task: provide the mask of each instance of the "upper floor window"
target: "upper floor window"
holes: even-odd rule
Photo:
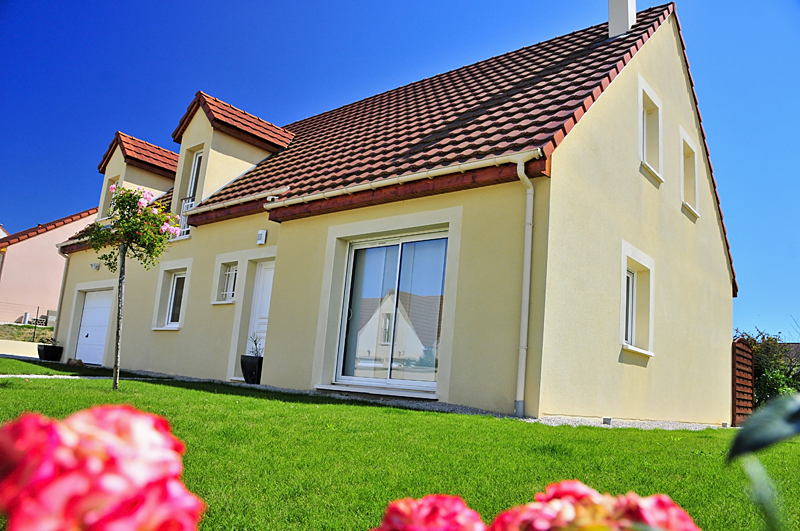
[[[180,232],[178,237],[184,237],[189,235],[190,229],[186,212],[192,209],[196,202],[195,197],[197,192],[197,188],[199,180],[203,157],[203,151],[194,152],[189,181],[186,191],[186,195],[181,200],[180,208],[181,212],[180,223]]]
[[[682,202],[683,207],[695,218],[699,217],[697,203],[698,190],[696,149],[694,144],[686,132],[682,128],[680,129],[682,154],[681,161],[681,180]]]
[[[663,183],[662,170],[662,143],[661,104],[659,99],[646,83],[640,76],[639,82],[640,150],[640,156],[643,168],[659,181]]]
[[[107,178],[106,187],[102,194],[102,202],[98,214],[99,219],[105,218],[108,216],[108,212],[111,207],[113,193],[110,189],[112,185],[116,187],[119,187],[120,176]]]

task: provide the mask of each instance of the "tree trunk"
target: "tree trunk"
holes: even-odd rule
[[[116,329],[115,358],[113,372],[112,389],[117,391],[119,382],[120,362],[121,337],[123,318],[124,290],[125,274],[125,261],[127,249],[127,243],[121,243],[119,249],[119,267],[118,296],[118,307]]]

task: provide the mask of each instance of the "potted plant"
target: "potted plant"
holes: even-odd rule
[[[38,345],[38,353],[39,359],[45,361],[60,362],[62,357],[63,347],[58,345],[58,342],[53,338],[43,338]]]
[[[251,384],[259,384],[261,379],[264,348],[261,343],[263,338],[254,332],[249,338],[249,342],[250,346],[247,355],[241,355],[240,360],[242,373],[246,383]]]

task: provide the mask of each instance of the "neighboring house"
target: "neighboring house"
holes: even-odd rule
[[[0,239],[1,239],[9,235],[9,234],[3,227],[1,223],[0,226]]]
[[[737,286],[699,111],[673,3],[636,13],[623,9],[632,2],[612,0],[611,23],[598,25],[411,84],[280,128],[200,92],[172,134],[179,147],[173,192],[161,198],[183,217],[184,230],[160,263],[149,271],[132,266],[128,273],[122,353],[123,367],[222,380],[240,380],[239,358],[253,333],[264,337],[263,384],[286,388],[392,395],[442,401],[526,416],[565,415],[730,423],[732,302]],[[89,267],[98,259],[79,237],[60,247],[70,258],[61,305],[64,319],[57,334],[68,356],[106,365],[112,364],[115,275]],[[116,147],[105,155],[118,165],[101,166],[104,190],[131,165]],[[154,163],[150,173],[173,168]]]
[[[65,269],[65,258],[59,254],[56,245],[75,234],[96,218],[97,206],[87,210],[47,223],[0,238],[0,322],[21,322],[47,315],[48,310],[54,313],[57,308],[62,279]]]

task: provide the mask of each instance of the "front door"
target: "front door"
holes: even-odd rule
[[[102,365],[105,349],[108,326],[114,291],[109,290],[86,292],[82,312],[75,358],[83,361],[84,363]]]
[[[263,348],[267,329],[269,314],[269,310],[274,269],[274,262],[258,262],[256,274],[253,296],[251,315],[248,337],[247,354],[251,354],[254,344],[251,338],[257,335],[259,342],[260,348]]]

